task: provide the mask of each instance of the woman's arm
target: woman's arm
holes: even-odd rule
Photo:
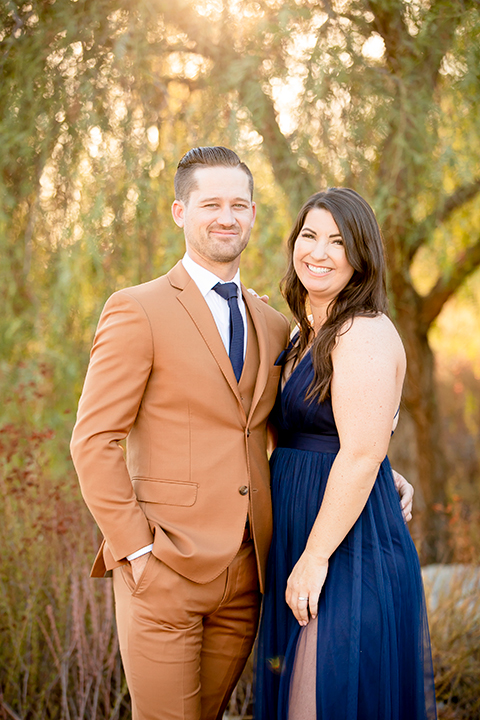
[[[301,625],[308,623],[308,608],[312,617],[316,616],[319,596],[328,571],[328,559],[349,532],[363,510],[376,479],[379,467],[386,455],[392,428],[392,421],[399,404],[405,371],[405,355],[399,336],[390,320],[384,316],[373,318],[356,318],[348,331],[339,338],[332,355],[334,369],[331,390],[333,411],[340,439],[340,449],[331,469],[321,507],[307,542],[305,550],[292,572],[287,583],[286,600]],[[298,598],[308,598],[308,603]]]

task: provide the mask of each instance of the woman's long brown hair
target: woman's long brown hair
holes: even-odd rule
[[[382,235],[372,209],[358,193],[348,188],[329,188],[310,197],[301,209],[287,242],[289,265],[280,286],[283,294],[300,329],[299,343],[297,347],[298,358],[302,356],[311,341],[314,332],[307,315],[308,293],[296,274],[293,262],[294,245],[304,225],[306,217],[310,210],[321,207],[331,213],[341,233],[347,258],[354,271],[349,283],[328,306],[326,320],[314,339],[311,349],[311,354],[314,371],[314,378],[307,392],[307,398],[316,398],[322,402],[329,394],[333,371],[331,355],[339,335],[347,331],[356,316],[375,316],[381,313],[388,313],[385,256]]]

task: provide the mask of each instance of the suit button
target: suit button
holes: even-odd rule
[[[239,488],[239,493],[243,496],[247,495],[248,493],[248,487],[244,485]]]

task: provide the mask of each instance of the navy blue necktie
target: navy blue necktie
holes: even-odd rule
[[[237,296],[237,285],[232,281],[227,283],[218,283],[213,288],[219,295],[228,301],[230,313],[230,334],[229,355],[237,382],[238,382],[241,376],[244,362],[244,322],[239,308]]]

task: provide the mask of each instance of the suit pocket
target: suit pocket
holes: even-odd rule
[[[283,366],[273,366],[270,371],[267,382],[267,386],[270,390],[271,387],[277,388],[278,386],[283,369]]]
[[[198,488],[198,484],[194,483],[140,478],[133,478],[133,487],[138,500],[141,502],[154,503],[158,504],[189,507],[194,505],[196,501]]]
[[[278,380],[283,370],[283,366],[275,365],[271,368],[270,373],[270,377],[274,378]]]
[[[125,582],[131,594],[136,596],[144,591],[155,577],[158,569],[162,564],[152,553],[150,553],[145,566],[136,584],[134,580],[132,569],[130,563],[121,566],[121,571]]]

